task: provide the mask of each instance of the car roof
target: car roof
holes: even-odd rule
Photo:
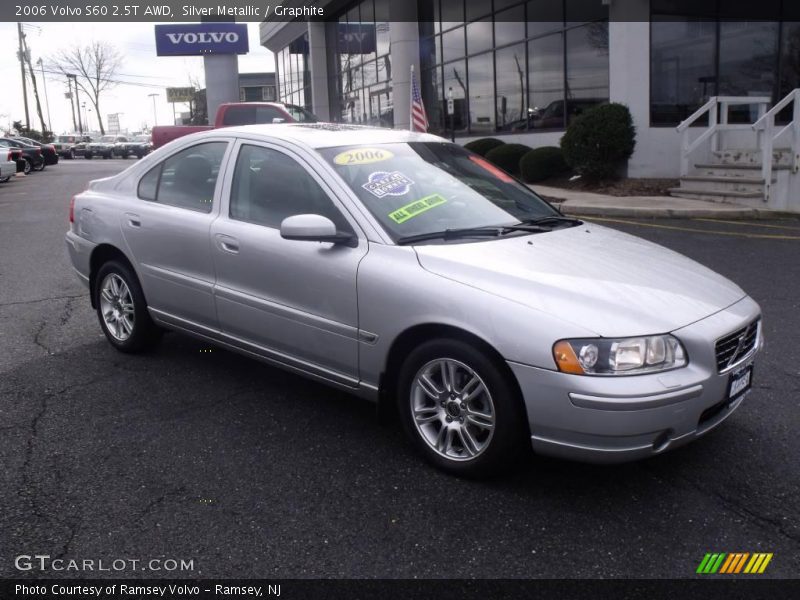
[[[441,142],[446,140],[434,135],[403,130],[361,126],[339,123],[306,123],[270,124],[226,127],[225,131],[248,136],[259,135],[272,138],[278,138],[308,146],[315,149],[328,147],[393,143],[422,142]]]

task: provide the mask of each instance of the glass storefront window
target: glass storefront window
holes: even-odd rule
[[[566,37],[566,127],[572,120],[586,109],[606,101],[609,96],[608,49],[608,24],[604,22],[596,22],[566,31]]]
[[[465,49],[464,26],[459,28],[445,32],[442,36],[442,61],[446,63],[456,59],[463,58],[465,54]]]
[[[278,78],[278,92],[280,101],[299,105],[307,110],[311,111],[311,103],[310,76],[308,58],[308,33],[298,37],[288,45],[276,53],[276,67]]]
[[[502,131],[516,131],[526,129],[525,83],[526,79],[525,43],[507,47],[496,52],[496,98],[497,130]]]
[[[493,26],[491,21],[476,21],[468,24],[466,29],[467,45],[468,56],[474,54],[493,49]]]
[[[331,113],[339,116],[339,121],[393,127],[393,113],[391,79],[389,0],[365,0],[348,8],[326,31],[327,35],[336,38],[336,57],[331,61],[338,72],[331,77],[330,92],[332,103]]]
[[[441,23],[420,28],[421,38],[422,73],[429,80],[422,82],[423,91],[437,86],[439,76],[445,80],[442,103],[445,107],[447,88],[456,79],[452,72],[453,64],[469,66],[463,85],[465,107],[460,106],[461,97],[456,96],[456,131],[472,135],[495,131],[523,131],[531,129],[561,129],[566,126],[568,116],[577,114],[590,105],[607,101],[609,96],[608,51],[608,6],[597,0],[496,0],[485,2],[434,0],[434,5],[440,7]],[[419,0],[421,10],[436,13],[433,9],[423,9],[430,0]],[[444,115],[432,122],[432,130],[443,122]],[[460,20],[466,17],[466,25]]]
[[[492,53],[486,53],[468,58],[468,68],[469,114],[470,118],[469,125],[471,133],[493,132],[495,127],[494,84],[494,66]]]
[[[452,95],[454,102],[454,111],[452,116],[448,118],[446,126],[448,130],[453,129],[458,133],[466,133],[468,130],[468,124],[469,120],[466,93],[466,84],[467,78],[465,61],[462,60],[446,64],[443,69],[443,93],[445,102],[448,95],[448,91],[452,88]]]
[[[524,6],[520,5],[516,7],[497,14],[495,20],[495,47],[502,47],[519,41],[525,38]]]
[[[677,20],[673,17],[663,17],[653,21],[651,27],[651,120],[653,124],[675,125],[689,116],[716,93],[716,23],[707,21]]]
[[[564,95],[564,74],[563,33],[558,33],[536,39],[528,43],[529,84],[528,93],[528,126],[532,129],[551,129],[564,127],[563,111]]]

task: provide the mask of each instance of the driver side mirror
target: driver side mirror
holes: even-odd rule
[[[358,244],[354,235],[348,232],[337,231],[335,224],[329,218],[315,214],[301,214],[288,217],[281,222],[280,233],[282,238],[290,240],[326,242],[354,247]]]

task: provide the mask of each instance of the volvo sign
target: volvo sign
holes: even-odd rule
[[[247,24],[223,23],[205,23],[178,25],[155,25],[157,56],[189,56],[223,54],[245,54],[249,51]]]

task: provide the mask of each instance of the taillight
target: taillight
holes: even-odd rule
[[[69,208],[69,223],[72,224],[74,223],[74,213],[75,197],[72,197],[70,201]]]
[[[13,154],[10,150],[8,153],[7,160],[8,161],[13,161]]]

